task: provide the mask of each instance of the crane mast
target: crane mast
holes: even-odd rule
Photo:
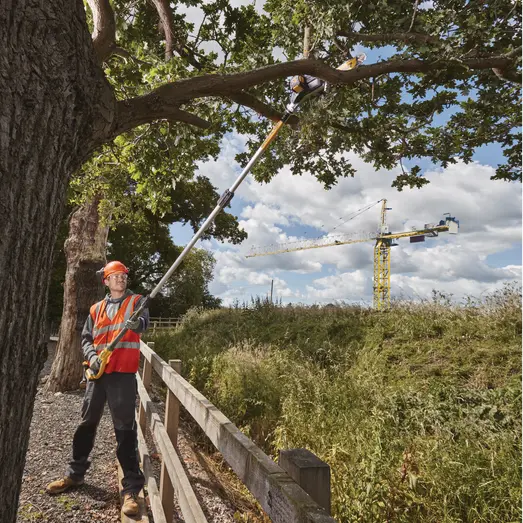
[[[379,232],[374,249],[374,268],[373,291],[373,305],[376,310],[390,307],[390,251],[393,244],[391,238],[385,238],[389,233],[386,218],[386,212],[391,209],[387,207],[387,200],[383,198],[381,210],[381,216]]]

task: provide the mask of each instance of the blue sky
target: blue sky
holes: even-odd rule
[[[238,217],[241,225],[250,235],[241,246],[211,241],[198,242],[197,246],[212,251],[217,261],[210,291],[229,304],[236,300],[249,301],[252,296],[266,296],[274,280],[274,297],[286,303],[326,303],[340,301],[368,304],[372,303],[373,241],[369,242],[253,258],[244,257],[254,247],[321,236],[337,225],[336,233],[367,234],[376,230],[380,214],[380,204],[343,225],[339,225],[352,213],[368,204],[386,197],[392,210],[388,214],[391,231],[398,232],[438,221],[449,211],[461,221],[459,235],[444,234],[420,244],[410,244],[407,238],[400,241],[391,254],[391,293],[393,297],[411,299],[430,298],[433,289],[452,294],[458,302],[466,296],[480,297],[512,281],[521,281],[522,250],[521,237],[521,184],[490,180],[498,164],[504,163],[500,147],[494,144],[479,148],[470,164],[459,163],[442,170],[423,160],[419,164],[431,183],[422,189],[397,191],[390,186],[401,168],[377,171],[352,153],[348,154],[359,172],[354,178],[344,179],[328,192],[311,176],[294,177],[287,168],[282,169],[269,184],[261,185],[248,178],[235,194],[230,211]],[[245,149],[245,137],[233,134],[224,138],[222,151],[217,161],[202,163],[200,173],[208,177],[220,193],[230,187],[241,171],[233,157]],[[176,224],[170,227],[173,238],[177,245],[185,245],[193,235],[191,228]],[[359,48],[367,53],[367,64],[386,58],[392,49],[370,50]],[[441,124],[450,116],[448,111],[437,118]]]

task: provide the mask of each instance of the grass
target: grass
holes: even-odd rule
[[[23,504],[19,509],[18,514],[18,521],[29,521],[27,522],[38,521],[44,519],[44,512],[34,505],[28,502]]]
[[[439,295],[431,302],[416,304],[395,304],[389,312],[379,313],[360,307],[282,307],[259,301],[247,306],[187,314],[180,329],[155,335],[155,349],[164,359],[181,358],[185,376],[273,458],[281,448],[307,447],[331,466],[333,514],[339,521],[458,522],[508,522],[521,521],[521,294],[519,288],[507,287],[499,293],[456,307]]]

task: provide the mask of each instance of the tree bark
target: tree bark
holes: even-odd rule
[[[7,0],[0,3],[0,292],[2,302],[0,318],[0,522],[7,523],[15,522],[38,376],[46,357],[45,315],[53,249],[62,216],[69,177],[87,158],[103,137],[114,116],[114,96],[95,60],[82,1]]]
[[[105,255],[108,227],[101,223],[98,208],[102,196],[97,196],[74,212],[69,223],[69,235],[64,246],[67,263],[67,267],[64,288],[64,303],[58,342],[50,375],[45,388],[50,392],[76,390],[82,376],[81,332],[91,305],[103,297],[103,287],[100,280],[96,275],[96,271],[105,264]]]

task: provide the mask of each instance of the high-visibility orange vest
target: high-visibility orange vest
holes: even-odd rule
[[[93,321],[93,331],[94,347],[98,354],[104,349],[108,347],[111,342],[125,326],[126,321],[130,318],[141,295],[132,294],[124,299],[117,313],[112,320],[107,316],[106,309],[107,301],[103,300],[90,307],[90,314]],[[129,329],[116,346],[105,369],[105,373],[119,372],[126,373],[134,373],[138,371],[140,356],[140,335]]]

